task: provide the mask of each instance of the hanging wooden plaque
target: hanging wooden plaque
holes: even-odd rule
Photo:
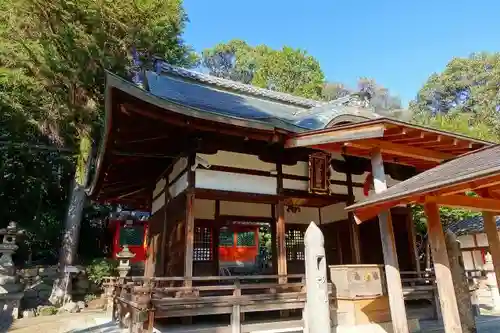
[[[329,194],[329,156],[323,153],[314,153],[309,156],[309,192],[316,194]]]

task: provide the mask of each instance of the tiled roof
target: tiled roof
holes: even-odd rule
[[[171,74],[202,83],[207,84],[234,91],[259,97],[272,99],[274,100],[292,104],[303,107],[313,107],[325,104],[325,102],[318,101],[295,96],[288,94],[261,88],[222,78],[179,67],[173,66],[164,62],[161,65],[161,69],[163,73]]]
[[[424,194],[445,186],[449,186],[460,183],[479,178],[500,174],[500,145],[495,145],[463,156],[447,162],[434,168],[421,173],[405,181],[399,183],[378,194],[374,194],[363,200],[355,204],[348,207],[347,209],[352,210],[381,203],[404,198],[416,194]]]
[[[484,232],[484,224],[483,217],[480,215],[458,221],[457,221],[449,225],[447,228],[458,236],[462,235],[480,233]],[[500,229],[500,216],[496,216],[497,229]]]
[[[202,110],[227,116],[248,120],[259,120],[293,132],[322,129],[339,117],[348,121],[355,122],[382,117],[370,108],[352,104],[356,96],[348,96],[328,102],[312,100],[249,85],[178,67],[162,62],[158,62],[155,72],[150,71],[146,72],[147,84],[149,91],[156,96]]]

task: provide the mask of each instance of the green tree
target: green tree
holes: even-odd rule
[[[250,85],[254,77],[255,73],[260,66],[262,59],[270,50],[267,46],[261,45],[256,47],[252,47],[242,40],[233,39],[227,43],[221,43],[212,48],[206,49],[202,52],[202,64],[208,71],[212,75],[223,78],[241,82]]]
[[[320,99],[324,76],[319,63],[314,57],[299,49],[294,49],[286,46],[280,51],[273,50],[264,56],[261,63],[252,80],[252,84],[260,87],[304,97],[316,99]]]
[[[320,99],[321,92],[324,79],[324,75],[317,60],[303,50],[290,48],[286,46],[279,50],[274,50],[265,45],[253,47],[240,40],[232,40],[227,43],[221,43],[212,48],[207,49],[202,52],[202,64],[208,71],[212,75],[281,92],[289,93],[299,96]]]
[[[492,129],[497,137],[500,133],[500,116],[498,111],[500,104],[500,96],[497,83],[500,82],[500,53],[476,53],[466,58],[455,58],[450,61],[442,72],[432,74],[419,92],[415,101],[410,104],[411,109],[416,116],[434,116],[438,114],[459,113],[464,113],[468,114],[473,127],[479,124],[485,125]]]
[[[74,178],[69,208],[67,212],[61,259],[61,264],[71,264],[76,253],[82,213],[85,202],[84,188],[88,173],[86,169],[91,151],[93,130],[100,127],[104,106],[104,72],[109,70],[121,76],[130,78],[139,63],[147,66],[152,56],[160,56],[170,63],[183,66],[191,66],[197,59],[180,37],[186,21],[181,0],[107,1],[83,0],[74,2],[62,0],[43,1],[39,0],[1,0],[0,5],[0,73],[9,78],[17,78],[15,86],[0,78],[2,104],[7,105],[7,111],[1,110],[12,126],[7,139],[11,141],[19,130],[35,129],[52,143],[64,145],[77,152],[74,158]],[[61,301],[62,282],[55,289],[53,301]],[[29,141],[29,137],[20,135],[20,139]],[[15,128],[15,124],[23,124],[22,128]],[[4,85],[13,89],[4,90]]]

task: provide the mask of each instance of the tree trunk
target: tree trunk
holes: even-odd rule
[[[455,234],[448,229],[445,234],[445,238],[452,276],[458,307],[462,329],[464,333],[476,333],[476,325],[469,290],[469,286],[461,254],[460,245],[457,240]]]
[[[70,202],[68,208],[65,220],[65,229],[63,234],[59,265],[59,277],[54,283],[50,298],[50,302],[55,305],[60,305],[66,302],[70,298],[71,282],[71,278],[70,273],[65,273],[65,268],[74,264],[75,257],[77,252],[83,207],[84,207],[86,196],[84,187],[75,180],[74,179]]]
[[[71,289],[71,273],[67,272],[66,268],[73,265],[78,248],[79,236],[83,210],[86,198],[85,187],[89,174],[90,151],[91,143],[89,136],[84,134],[80,136],[80,153],[78,157],[75,173],[75,177],[73,181],[71,194],[65,220],[65,229],[63,235],[59,263],[59,276],[54,283],[49,301],[55,305],[60,305],[71,299],[70,293]]]

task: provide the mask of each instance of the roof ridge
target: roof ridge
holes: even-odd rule
[[[163,72],[179,76],[183,78],[194,80],[204,83],[254,96],[268,98],[273,100],[310,108],[320,106],[334,101],[326,102],[296,96],[289,94],[270,90],[219,77],[172,65],[159,58],[158,60],[162,61],[160,69]]]

